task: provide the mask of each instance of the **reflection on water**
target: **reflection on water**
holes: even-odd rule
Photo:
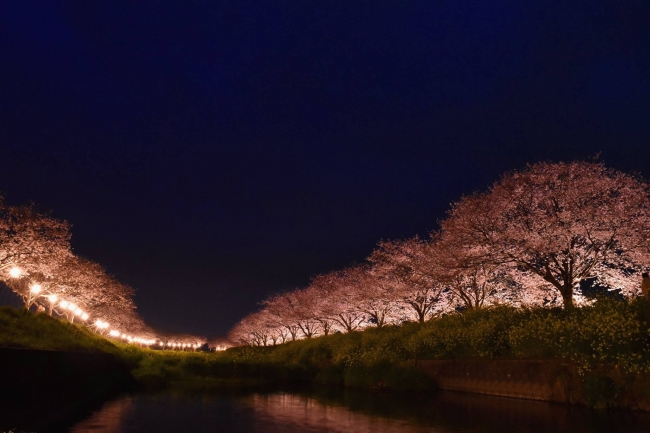
[[[253,395],[240,401],[254,409],[256,417],[255,432],[274,431],[293,431],[346,433],[350,432],[361,433],[371,432],[404,433],[431,431],[431,429],[420,426],[411,421],[386,417],[374,416],[352,411],[342,406],[329,405],[312,398],[290,394],[275,394],[271,395]]]
[[[72,431],[82,431],[108,433],[119,433],[126,431],[124,423],[132,413],[134,397],[128,396],[107,403],[96,413],[88,419],[75,427]]]
[[[106,404],[103,408],[72,428],[73,433],[170,432],[239,432],[243,433],[282,432],[356,432],[416,433],[423,432],[476,432],[523,433],[560,432],[593,433],[608,432],[633,433],[650,432],[650,414],[627,412],[599,412],[573,407],[545,403],[456,393],[428,394],[394,394],[359,391],[323,390],[315,393],[194,394],[165,394],[128,396]]]

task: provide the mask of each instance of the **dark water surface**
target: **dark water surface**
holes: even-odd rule
[[[128,395],[107,403],[100,409],[70,429],[73,433],[170,432],[178,433],[223,432],[251,433],[274,432],[352,432],[357,433],[376,432],[399,433],[434,432],[536,432],[650,432],[650,414],[624,411],[595,411],[582,408],[538,402],[458,393],[420,394],[404,394],[333,390],[315,392],[281,392],[267,393],[201,394],[173,393]]]

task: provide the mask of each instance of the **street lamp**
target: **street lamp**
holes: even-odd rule
[[[20,268],[16,267],[12,267],[9,271],[9,274],[11,278],[18,278],[22,275],[22,271]]]

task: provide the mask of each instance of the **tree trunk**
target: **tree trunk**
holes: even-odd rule
[[[562,287],[561,293],[563,300],[563,304],[565,309],[570,309],[574,308],[573,299],[573,286],[570,286],[566,285]]]

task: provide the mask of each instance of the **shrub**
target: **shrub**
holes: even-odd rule
[[[644,299],[629,302],[603,298],[598,300],[593,306],[570,310],[537,310],[530,312],[530,317],[510,331],[510,339],[514,356],[525,358],[558,358],[571,360],[577,363],[581,371],[587,371],[599,365],[613,365],[627,372],[635,372],[650,371],[650,335],[647,320],[649,303]]]

